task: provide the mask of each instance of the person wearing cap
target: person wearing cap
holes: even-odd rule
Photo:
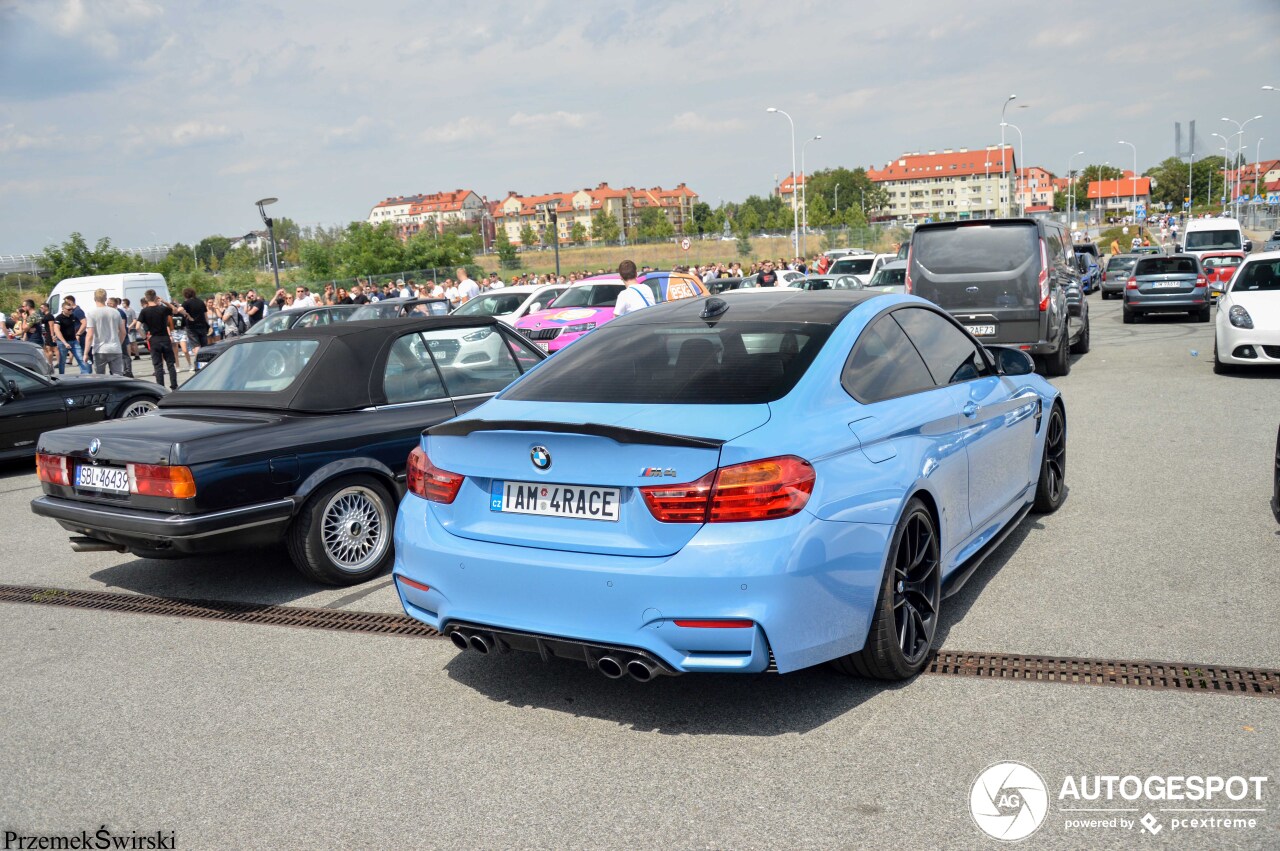
[[[496,272],[489,272],[488,288],[491,290],[505,288],[505,283],[501,280]]]

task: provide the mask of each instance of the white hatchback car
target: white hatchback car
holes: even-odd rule
[[[1280,250],[1249,255],[1234,275],[1226,293],[1218,300],[1215,335],[1214,371],[1220,374],[1233,371],[1237,366],[1250,365],[1280,366]]]
[[[547,284],[536,286],[522,286],[508,287],[488,291],[464,303],[452,312],[458,315],[492,316],[513,327],[517,321],[529,313],[545,309],[549,306],[551,302],[568,288],[568,284]]]

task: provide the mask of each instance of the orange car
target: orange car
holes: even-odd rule
[[[1226,290],[1233,276],[1246,257],[1242,251],[1224,251],[1201,254],[1201,261],[1208,283],[1211,298],[1216,300],[1217,296]]]

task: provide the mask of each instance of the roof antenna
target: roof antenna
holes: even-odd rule
[[[699,315],[702,320],[709,320],[718,317],[728,310],[728,305],[725,301],[719,298],[712,297],[705,302],[702,310]]]

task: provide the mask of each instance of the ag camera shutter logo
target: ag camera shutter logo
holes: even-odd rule
[[[971,815],[976,825],[989,836],[998,840],[1011,842],[1024,839],[1040,828],[1046,818],[1048,807],[1048,795],[1045,780],[1033,769],[1018,762],[1001,762],[988,767],[977,776],[971,788],[969,802]]]

